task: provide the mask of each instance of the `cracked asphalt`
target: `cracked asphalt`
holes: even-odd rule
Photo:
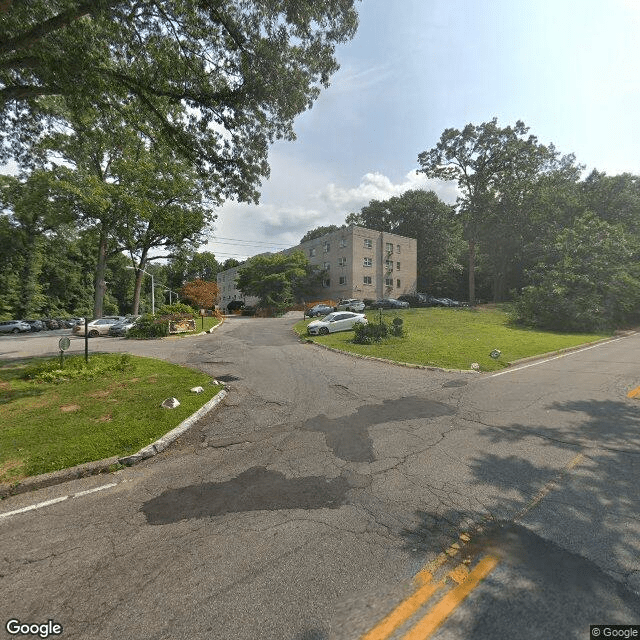
[[[33,624],[52,620],[63,625],[63,638],[254,639],[318,640],[360,638],[411,592],[413,577],[466,533],[470,535],[469,558],[491,553],[500,559],[497,567],[434,633],[433,638],[589,638],[589,624],[640,624],[640,400],[627,398],[627,391],[640,385],[640,335],[636,334],[589,349],[499,375],[418,370],[344,356],[299,341],[290,330],[295,319],[256,319],[233,317],[212,335],[142,343],[101,337],[90,342],[92,350],[130,351],[192,366],[228,383],[229,396],[218,410],[202,419],[188,434],[155,458],[110,475],[87,478],[0,501],[0,623],[13,618]],[[57,337],[2,338],[0,358],[18,357],[33,349],[56,352]],[[69,499],[5,517],[1,515],[64,496]],[[74,341],[71,350],[82,351],[82,341]]]

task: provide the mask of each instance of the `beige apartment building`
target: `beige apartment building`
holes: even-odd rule
[[[312,264],[321,268],[324,272],[322,287],[316,298],[337,300],[350,298],[369,299],[387,298],[415,292],[417,287],[417,243],[415,239],[356,226],[349,226],[300,244],[283,252],[302,251]],[[218,284],[221,294],[220,307],[224,309],[231,300],[245,300],[246,304],[255,304],[255,298],[246,297],[234,286],[238,267],[218,274]]]

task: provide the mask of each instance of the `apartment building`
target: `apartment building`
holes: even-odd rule
[[[417,243],[415,239],[385,232],[376,231],[356,226],[349,226],[287,249],[283,253],[302,251],[311,263],[324,271],[324,277],[317,298],[338,300],[347,298],[372,299],[397,296],[417,291]],[[232,299],[245,300],[245,304],[255,304],[255,300],[244,296],[234,285],[238,267],[218,274],[218,283],[221,293],[220,307],[224,309]]]

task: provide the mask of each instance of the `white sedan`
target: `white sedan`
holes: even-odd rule
[[[331,313],[320,319],[312,322],[307,326],[307,330],[310,335],[325,335],[331,332],[335,332],[349,330],[353,329],[355,324],[367,324],[368,321],[365,315],[361,313],[340,311]]]

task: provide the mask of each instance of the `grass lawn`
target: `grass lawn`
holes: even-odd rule
[[[151,443],[172,429],[211,399],[222,387],[211,384],[210,376],[194,370],[154,359],[120,354],[96,354],[89,357],[89,369],[84,368],[84,356],[73,356],[65,359],[64,370],[60,372],[58,359],[32,359],[0,364],[0,482],[15,482],[27,477],[117,455],[128,455]],[[162,401],[172,395],[179,399],[180,406],[172,410],[160,408]],[[196,394],[189,391],[193,386],[203,386],[204,393]]]
[[[403,338],[390,337],[380,344],[366,345],[353,344],[352,340],[354,335],[352,331],[335,333],[324,336],[307,336],[306,327],[310,320],[301,321],[293,327],[300,335],[308,337],[318,343],[359,354],[385,358],[393,361],[455,369],[469,369],[472,362],[478,362],[482,371],[498,370],[521,358],[551,352],[608,337],[611,334],[582,334],[541,331],[510,326],[507,314],[502,310],[494,308],[460,309],[425,308],[402,311],[383,311],[383,317],[389,322],[396,316],[403,318],[407,336]],[[366,312],[370,323],[379,319],[379,311]],[[503,353],[496,361],[488,355],[496,348]]]

